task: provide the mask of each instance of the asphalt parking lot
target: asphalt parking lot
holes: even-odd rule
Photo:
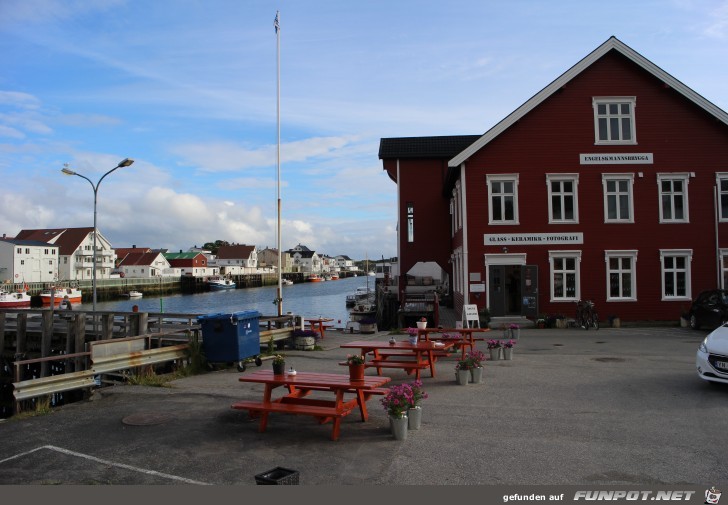
[[[0,485],[184,485],[255,486],[255,475],[278,466],[298,470],[300,485],[323,486],[467,485],[710,486],[726,482],[728,474],[728,387],[702,382],[694,371],[695,350],[707,332],[676,327],[660,328],[624,327],[585,331],[581,329],[522,329],[511,361],[487,362],[484,384],[456,385],[453,358],[439,360],[435,379],[423,374],[424,387],[430,397],[424,401],[422,429],[410,432],[406,441],[395,441],[390,434],[386,416],[376,397],[369,402],[370,420],[364,424],[355,415],[344,418],[339,441],[330,441],[330,425],[319,425],[310,417],[271,415],[267,433],[259,433],[247,413],[229,408],[236,399],[260,399],[263,386],[238,382],[239,371],[232,368],[177,380],[168,387],[116,386],[98,389],[92,400],[63,406],[46,415],[0,422]],[[337,346],[344,341],[365,337],[334,332],[327,336],[323,351],[286,351],[287,362],[299,370],[345,372],[337,363],[348,353]],[[403,371],[389,371],[394,384],[411,380]],[[365,338],[386,338],[382,333]]]

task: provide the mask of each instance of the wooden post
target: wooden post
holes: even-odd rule
[[[113,338],[113,330],[114,314],[102,314],[102,321],[101,340],[107,340]]]
[[[51,353],[51,345],[53,333],[54,312],[50,310],[48,311],[43,311],[42,316],[41,352],[41,358],[49,357]],[[45,377],[49,375],[49,367],[50,363],[46,361],[41,362],[40,377]]]
[[[0,357],[4,353],[5,347],[5,336],[6,316],[6,312],[0,312]]]
[[[74,321],[74,331],[73,331],[75,339],[74,353],[86,352],[86,344],[85,340],[86,336],[86,313],[78,313]],[[75,359],[74,367],[74,371],[80,371],[85,370],[86,367],[85,358],[80,357]]]
[[[16,338],[16,350],[14,354],[24,356],[26,352],[27,348],[27,336],[26,332],[27,326],[27,313],[20,313],[20,311],[17,315]]]

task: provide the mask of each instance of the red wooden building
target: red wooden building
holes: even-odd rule
[[[602,320],[615,315],[624,321],[677,320],[700,290],[728,286],[728,114],[617,39],[612,37],[481,136],[381,138],[379,157],[398,190],[398,245],[400,292],[407,288],[403,277],[417,262],[436,261],[449,275],[454,307],[459,310],[465,302],[489,308],[493,316],[521,316],[533,319],[542,314],[562,314],[573,318],[576,300],[593,299]]]

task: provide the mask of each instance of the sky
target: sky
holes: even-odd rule
[[[355,260],[396,257],[396,185],[383,170],[378,154],[380,138],[484,133],[613,35],[723,110],[728,110],[728,0],[549,0],[350,1],[303,0],[0,0],[0,172],[4,189],[0,202],[0,232],[12,238],[22,229],[93,227],[94,184],[97,188],[97,225],[113,247],[144,247],[183,250],[217,240],[265,248],[277,245],[278,191],[281,199],[281,244],[284,251],[301,244],[328,256],[346,255]],[[135,160],[134,164],[100,178],[126,157]],[[91,179],[63,175],[64,166]],[[276,34],[273,21],[278,11],[280,32]],[[277,157],[280,123],[280,180]]]

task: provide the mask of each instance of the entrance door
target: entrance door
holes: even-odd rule
[[[522,315],[522,265],[491,265],[489,268],[489,295],[491,316]]]

